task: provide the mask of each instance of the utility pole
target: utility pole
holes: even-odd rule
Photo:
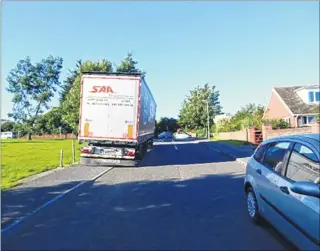
[[[209,108],[209,102],[208,100],[204,100],[202,101],[206,102],[207,106],[207,137],[209,141],[210,139],[210,123]]]
[[[207,130],[208,134],[207,137],[208,135],[208,140],[210,140],[210,124],[209,109],[209,103],[207,100]]]

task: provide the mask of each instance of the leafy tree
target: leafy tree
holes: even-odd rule
[[[13,130],[13,131],[17,133],[17,137],[22,137],[28,134],[29,130],[29,128],[27,124],[19,123],[15,123]]]
[[[316,112],[315,119],[315,120],[320,121],[320,105],[316,105],[314,109],[313,110],[315,114]]]
[[[40,116],[36,119],[36,120],[34,124],[34,127],[33,132],[36,134],[42,135],[43,134],[50,134],[50,133],[46,126],[46,122],[47,122],[44,115]]]
[[[61,133],[68,133],[72,132],[72,129],[62,121],[62,111],[60,107],[55,107],[50,110],[50,111],[45,114],[44,114],[37,119],[34,127],[36,132],[40,134],[56,134],[60,133],[60,129],[61,129]]]
[[[8,121],[4,122],[1,126],[1,132],[4,132],[13,131],[15,123],[11,121]]]
[[[64,82],[60,91],[60,104],[62,104],[64,100],[65,100],[67,95],[71,89],[74,84],[76,78],[80,73],[80,69],[82,64],[82,60],[77,60],[76,64],[76,68],[73,70],[68,69],[69,73],[69,74]]]
[[[216,128],[217,132],[227,132],[236,131],[240,130],[245,129],[251,126],[255,126],[260,129],[261,129],[262,125],[262,119],[264,112],[264,107],[260,105],[257,105],[250,103],[240,109],[234,116],[222,119],[217,123]]]
[[[136,65],[139,63],[133,59],[132,53],[128,53],[126,58],[123,60],[121,62],[119,66],[117,66],[116,70],[117,72],[130,73],[139,73],[144,74],[146,73],[142,71],[137,68]]]
[[[167,131],[176,132],[179,127],[177,120],[173,118],[163,117],[162,117],[156,125],[156,134],[160,134],[162,132]]]
[[[60,72],[62,68],[62,58],[50,56],[40,62],[33,64],[32,63],[29,57],[18,62],[16,68],[11,70],[7,78],[9,85],[7,91],[13,94],[13,111],[8,115],[16,121],[23,124],[29,135],[29,141],[31,138],[34,124],[39,115],[43,113],[45,109],[49,109],[49,104],[57,89],[61,84],[59,80]]]
[[[81,72],[87,72],[91,71],[102,72],[111,72],[113,71],[111,62],[105,59],[97,62],[88,60],[80,64],[78,68],[73,72],[74,76],[70,80],[74,79],[73,83],[70,88],[69,92],[66,94],[61,106],[62,110],[62,120],[64,124],[71,128],[74,133],[77,134],[78,128],[79,119],[80,99],[80,90]]]
[[[202,87],[198,86],[189,92],[190,93],[183,102],[182,108],[179,115],[179,124],[184,127],[185,127],[189,130],[207,128],[207,101],[209,105],[209,117],[210,127],[212,126],[214,117],[217,115],[222,114],[221,111],[222,108],[219,101],[219,91],[215,90],[215,86],[210,87],[209,84],[206,84]]]
[[[242,129],[248,128],[250,126],[255,126],[259,128],[261,128],[262,124],[262,119],[264,111],[264,107],[260,105],[256,105],[252,103],[250,103],[240,109],[234,116],[232,122],[235,123],[237,129],[241,130]]]
[[[236,129],[232,119],[232,117],[228,117],[224,118],[220,120],[216,123],[216,128],[215,126],[216,131],[214,132],[229,132],[238,130]]]

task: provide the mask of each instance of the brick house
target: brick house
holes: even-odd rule
[[[320,96],[319,85],[311,85],[309,86],[278,87],[273,88],[268,104],[263,115],[263,119],[283,119],[289,123],[293,127],[297,127],[310,126],[312,122],[317,114],[315,111],[320,104]]]

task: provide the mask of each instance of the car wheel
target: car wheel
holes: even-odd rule
[[[260,220],[259,209],[257,201],[256,196],[252,188],[253,187],[249,187],[246,192],[246,195],[247,209],[249,217],[250,217],[255,224],[260,223]]]

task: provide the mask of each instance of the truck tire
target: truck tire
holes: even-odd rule
[[[148,145],[147,144],[149,143],[145,142],[142,144],[142,159],[143,159],[147,151]]]
[[[136,148],[136,159],[140,161],[141,160],[142,160],[144,156],[143,149],[143,144],[139,144]]]
[[[147,150],[148,152],[152,150],[153,146],[153,140],[149,140],[151,141],[148,141],[147,146]]]

